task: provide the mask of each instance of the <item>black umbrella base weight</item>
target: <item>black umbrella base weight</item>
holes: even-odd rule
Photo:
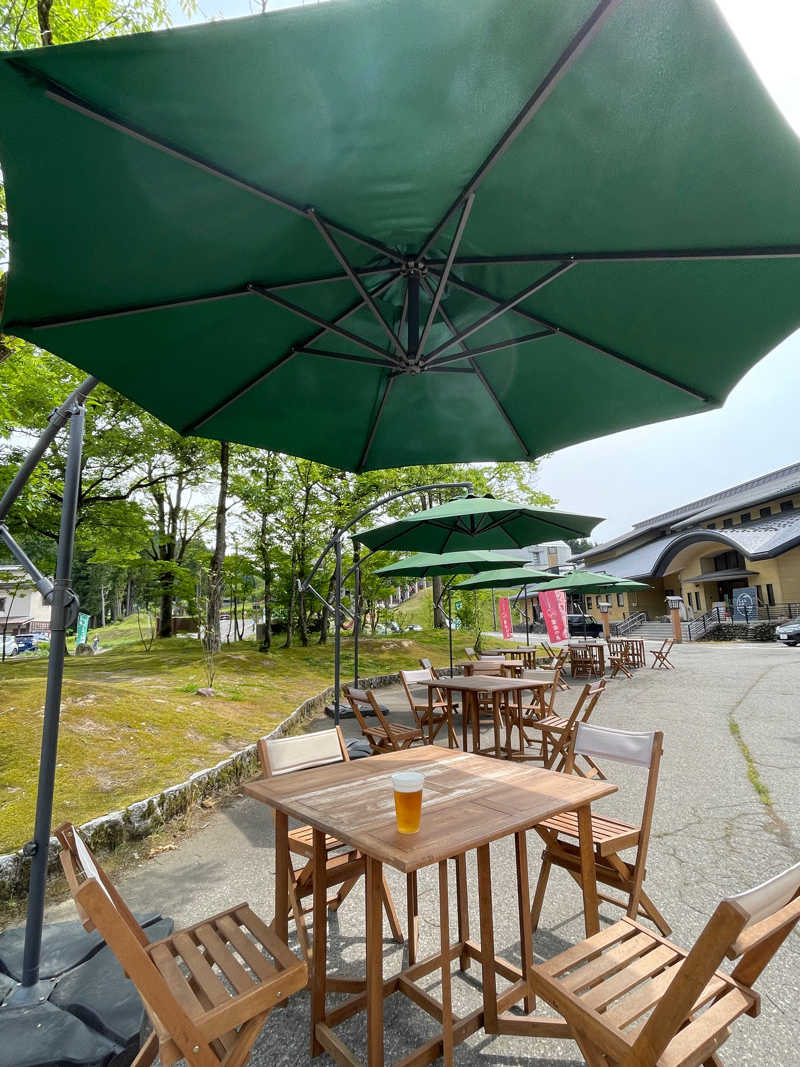
[[[21,976],[24,930],[15,928],[0,934],[0,1067],[128,1067],[138,1052],[144,1012],[138,993],[98,933],[87,934],[78,921],[48,925],[43,931],[42,980],[28,991],[18,983]],[[151,914],[139,919],[152,941],[171,933],[173,921]]]

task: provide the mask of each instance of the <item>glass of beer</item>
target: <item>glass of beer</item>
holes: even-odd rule
[[[401,771],[393,774],[392,779],[394,794],[397,828],[400,833],[411,834],[418,832],[420,825],[423,782],[423,774],[412,771]]]

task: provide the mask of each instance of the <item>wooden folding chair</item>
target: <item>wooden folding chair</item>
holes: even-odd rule
[[[531,720],[527,725],[527,729],[533,731],[533,737],[527,740],[540,740],[540,757],[545,768],[560,771],[565,769],[571,741],[578,722],[587,723],[605,689],[605,679],[592,683],[586,683],[570,715],[566,718],[549,714],[538,720]],[[574,772],[586,777],[606,777],[589,756],[581,755],[588,768],[587,772],[573,766]]]
[[[651,665],[651,669],[675,669],[668,657],[675,642],[675,638],[666,638],[658,650],[650,650],[650,654],[654,656],[654,660]]]
[[[760,886],[721,901],[690,952],[682,950],[628,917],[531,970],[533,991],[560,1012],[589,1067],[722,1067],[716,1051],[729,1036],[732,1024],[743,1015],[758,1016],[761,999],[752,986],[800,920],[800,863]],[[729,975],[718,969],[726,956],[740,961]]]
[[[363,735],[369,743],[374,754],[408,749],[415,741],[426,745],[427,741],[420,727],[415,728],[388,722],[372,690],[359,690],[349,686],[343,686],[343,692],[354,713]],[[368,722],[364,715],[365,706],[369,707],[377,722],[373,723]]]
[[[431,671],[434,677],[438,677],[437,669],[433,667],[432,662],[429,658],[423,657],[419,659],[420,668]]]
[[[559,670],[560,674],[558,688],[561,691],[569,691],[569,686],[566,682],[564,676],[569,657],[569,649],[564,648],[550,657],[540,661],[537,659],[536,670]]]
[[[464,651],[467,659],[472,660],[476,660],[480,658],[477,653],[474,647],[469,646],[465,646]]]
[[[424,732],[427,728],[429,743],[433,742],[443,726],[448,727],[449,731],[451,740],[457,745],[455,734],[448,726],[447,702],[442,691],[435,688],[432,708],[428,705],[427,693],[424,699],[417,699],[410,686],[435,679],[432,668],[411,671],[400,671],[400,678],[410,706],[418,726]]]
[[[592,677],[595,673],[595,667],[592,650],[588,647],[570,646],[569,651],[571,677]]]
[[[662,750],[663,734],[659,732],[645,733],[631,732],[578,722],[569,748],[565,771],[571,774],[577,755],[606,759],[644,768],[647,772],[642,819],[638,826],[592,812],[592,836],[595,853],[595,872],[597,881],[620,891],[626,896],[624,900],[600,894],[600,899],[625,909],[629,917],[635,919],[640,915],[650,919],[665,937],[671,933],[669,925],[642,888]],[[537,928],[551,867],[555,865],[566,869],[582,887],[577,812],[566,812],[535,826],[536,831],[545,843],[541,867],[532,905],[532,925]],[[631,849],[636,849],[633,860],[622,859],[619,853]]]
[[[265,778],[350,760],[340,727],[334,729],[275,739],[261,738],[258,743],[258,752]],[[313,828],[307,825],[289,830],[289,853],[303,858],[302,866],[295,868],[290,860],[287,892],[301,947],[306,960],[310,961],[311,949],[305,918],[313,906],[304,907],[302,901],[313,894]],[[326,888],[339,886],[339,890],[328,902],[328,910],[336,911],[365,872],[365,861],[361,854],[331,835],[326,835],[325,846]],[[401,944],[404,940],[388,885],[384,875],[383,884],[383,903],[394,940]]]
[[[630,669],[630,648],[626,642],[612,640],[609,641],[609,660],[611,668],[611,677],[614,678],[618,673],[622,672],[628,679],[632,678],[632,673]]]
[[[60,861],[85,929],[100,933],[139,992],[154,1029],[134,1059],[132,1067],[149,1067],[158,1055],[163,1067],[185,1060],[192,1067],[243,1067],[271,1009],[307,984],[307,967],[244,902],[152,944],[72,824],[64,823],[55,832],[62,846]]]

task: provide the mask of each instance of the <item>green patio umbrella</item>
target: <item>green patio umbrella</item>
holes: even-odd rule
[[[602,519],[597,517],[576,515],[547,509],[538,509],[488,496],[469,495],[421,511],[389,524],[352,534],[352,538],[374,551],[385,549],[405,549],[438,553],[463,550],[523,548],[544,541],[587,536]]]
[[[597,592],[610,592],[628,590],[644,590],[652,588],[647,584],[598,572],[580,571],[575,571],[565,575],[553,578],[542,584],[536,586],[535,591],[558,590],[563,590],[569,593],[579,594]]]
[[[469,573],[478,573],[492,567],[518,568],[519,558],[498,552],[484,551],[462,551],[443,554],[429,553],[419,553],[375,571],[384,577],[399,576],[412,576],[419,577],[443,575],[448,574],[454,576]],[[453,672],[452,613],[450,606],[452,578],[441,594],[448,593],[449,665],[451,677]]]
[[[531,458],[580,440],[717,407],[746,371],[800,323],[800,145],[757,78],[712,0],[405,0],[342,0],[232,21],[5,54],[0,57],[0,148],[10,216],[11,267],[2,327],[92,372],[181,432],[276,449],[353,470],[432,462]]]
[[[493,568],[518,568],[520,563],[519,557],[491,551],[462,551],[443,554],[431,553],[418,553],[376,570],[375,573],[385,577],[397,576],[420,577],[428,577],[446,574],[478,574]]]
[[[455,587],[456,589],[473,590],[500,588],[512,588],[518,586],[525,586],[549,580],[553,575],[548,572],[544,572],[521,566],[512,569],[500,569],[478,574],[459,583]]]

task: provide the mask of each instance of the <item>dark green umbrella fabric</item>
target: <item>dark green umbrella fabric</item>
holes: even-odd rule
[[[181,431],[282,450],[352,470],[431,462],[526,458],[623,428],[715,408],[745,371],[800,323],[800,146],[750,67],[712,0],[339,0],[246,19],[0,55],[0,155],[7,185],[12,260],[3,327],[90,371]]]
[[[386,577],[428,577],[447,574],[477,574],[492,568],[518,569],[520,562],[518,557],[491,551],[463,551],[443,554],[429,553],[418,553],[376,570],[376,574]]]
[[[416,513],[390,524],[352,534],[352,538],[374,551],[380,549],[403,549],[435,553],[489,549],[521,548],[554,539],[586,537],[602,519],[533,508],[488,496],[465,496]]]
[[[584,571],[576,571],[567,575],[552,579],[545,583],[536,585],[534,591],[561,590],[579,595],[585,593],[609,591],[609,592],[630,590],[630,591],[651,589],[649,585],[629,579],[617,578],[613,576],[601,573]]]
[[[457,584],[454,588],[460,590],[506,588],[533,586],[552,577],[549,573],[523,567],[513,569],[493,571],[476,575]]]

